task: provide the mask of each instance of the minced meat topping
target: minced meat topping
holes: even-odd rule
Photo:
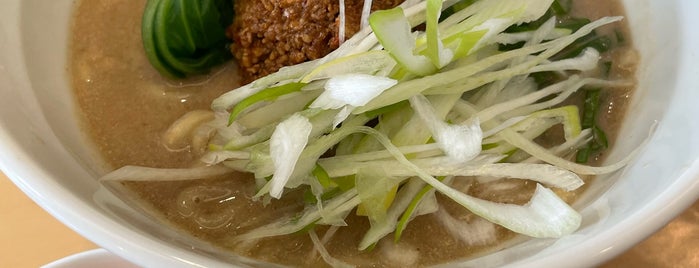
[[[296,64],[323,57],[339,46],[339,0],[235,0],[235,20],[228,30],[228,35],[234,40],[231,49],[238,62],[243,82],[248,82],[276,71],[281,67]],[[345,28],[346,38],[350,37],[359,30],[363,0],[345,0]],[[403,0],[373,0],[371,10],[387,9],[397,6]]]

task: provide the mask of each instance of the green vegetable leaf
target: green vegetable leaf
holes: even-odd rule
[[[148,0],[142,20],[142,36],[145,51],[151,64],[162,74],[169,77],[181,78],[189,75],[205,73],[212,67],[222,63],[232,57],[228,47],[229,41],[226,36],[225,29],[232,22],[233,12],[232,1],[224,0],[203,0],[197,1],[175,0]]]

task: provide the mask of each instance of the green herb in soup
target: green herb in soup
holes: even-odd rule
[[[199,0],[195,1],[179,0],[149,0],[143,16],[142,29],[142,36],[145,49],[151,63],[161,74],[172,77],[181,77],[208,72],[212,67],[222,63],[231,57],[228,47],[228,40],[225,29],[232,20],[233,13],[232,0]]]
[[[208,111],[192,107],[178,112],[179,119],[166,122],[150,146],[168,148],[168,154],[154,152],[143,159],[118,160],[118,168],[101,179],[115,193],[127,189],[142,197],[158,214],[195,235],[237,253],[277,263],[307,266],[421,266],[448,262],[501,248],[517,234],[528,237],[559,238],[577,231],[582,216],[570,206],[593,176],[617,171],[630,161],[633,154],[611,165],[593,166],[612,143],[615,131],[608,115],[599,113],[612,95],[624,99],[633,85],[633,64],[628,63],[633,50],[620,37],[622,16],[587,15],[603,6],[619,15],[618,3],[600,1],[592,7],[577,4],[585,1],[515,0],[445,1],[407,1],[395,8],[375,11],[363,17],[361,29],[324,57],[283,68],[214,98]],[[193,163],[143,165],[150,159],[177,158],[183,156],[199,158]],[[158,1],[147,1],[143,25],[150,25],[148,18]],[[111,142],[119,137],[103,138],[107,140],[102,151],[121,150]],[[162,73],[162,64],[149,55],[150,63]],[[217,86],[215,75],[206,83]],[[348,18],[340,11],[338,21]]]

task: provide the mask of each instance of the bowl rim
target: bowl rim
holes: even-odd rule
[[[175,267],[192,265],[219,266],[225,264],[198,255],[171,248],[177,256],[162,252],[163,245],[141,236],[136,232],[119,224],[77,198],[49,178],[53,177],[37,163],[25,160],[33,158],[24,151],[16,136],[11,135],[9,129],[0,120],[0,149],[0,168],[12,182],[45,210],[70,228],[110,251],[135,263],[146,266],[170,266]],[[582,252],[590,254],[575,266],[590,266],[609,259],[629,248],[662,227],[688,207],[699,197],[699,159],[695,159],[689,168],[680,174],[678,179],[659,196],[624,220],[616,224],[613,228],[602,231],[596,241],[587,241],[579,245],[577,251],[568,250],[556,255],[538,259],[526,258],[511,265],[518,266],[538,267],[553,263],[567,263],[566,260],[577,259]],[[0,44],[4,34],[18,34],[17,30],[13,31],[4,27],[18,25],[20,0],[8,1],[8,8],[0,12]],[[690,27],[684,27],[680,29],[684,41],[683,52],[692,55],[691,48],[699,46],[699,36],[692,35]],[[680,10],[685,18],[699,24],[699,19],[688,13],[693,10],[699,10],[699,2],[681,3],[686,6]],[[697,85],[697,79],[688,70],[679,79],[688,85]],[[682,60],[684,64],[699,70],[699,56],[694,54],[693,58]],[[0,82],[13,78],[0,63]],[[147,252],[151,259],[133,259],[137,252]],[[10,53],[22,54],[19,47],[10,47]],[[126,239],[122,234],[135,235]],[[17,67],[26,71],[26,65]],[[643,224],[633,224],[641,221],[648,221]],[[51,202],[58,199],[64,202]]]

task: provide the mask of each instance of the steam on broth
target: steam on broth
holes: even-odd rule
[[[205,152],[188,144],[164,144],[163,135],[175,121],[192,111],[209,110],[212,100],[242,84],[235,61],[215,69],[211,74],[180,80],[164,79],[150,64],[144,52],[141,37],[141,17],[147,1],[105,0],[101,1],[79,1],[76,5],[72,30],[70,72],[77,101],[85,130],[105,159],[105,171],[127,166],[139,166],[163,168],[187,168],[204,165],[198,160]],[[232,174],[212,176],[208,179],[159,182],[125,181],[121,184],[131,190],[168,222],[193,236],[229,251],[274,263],[315,267],[327,264],[316,251],[312,240],[306,232],[265,238],[247,246],[235,238],[283,217],[293,217],[304,210],[308,196],[306,189],[286,189],[280,200],[272,199],[269,204],[252,198],[260,188],[252,174],[236,172]],[[330,232],[333,238],[323,242],[330,256],[353,265],[394,267],[431,265],[481,255],[506,246],[517,234],[503,227],[480,218],[447,196],[435,193],[439,208],[436,212],[415,217],[402,232],[399,243],[394,243],[393,234],[387,236],[374,245],[372,250],[358,250],[360,242],[371,225],[366,216],[360,216],[353,210],[344,219],[348,227],[318,225],[313,228],[320,241]],[[523,205],[529,201],[538,185],[531,180],[498,180],[470,177],[451,181],[450,186],[471,196],[496,202]],[[597,29],[597,34],[612,37],[612,49],[603,53],[599,62],[611,62],[608,80],[633,80],[637,59],[630,42],[629,32],[623,21]],[[627,85],[609,90],[602,90],[595,125],[604,130],[611,148],[633,86]],[[574,2],[569,16],[595,20],[602,17],[623,15],[623,8],[618,1],[588,0]],[[559,145],[563,139],[563,128],[553,128],[535,140],[541,145]],[[585,90],[579,90],[558,107],[571,103],[584,108]],[[572,191],[554,190],[568,204],[584,191],[584,186]],[[588,164],[599,164],[604,157],[605,150],[591,159]],[[592,176],[580,176],[587,183],[593,180]]]

